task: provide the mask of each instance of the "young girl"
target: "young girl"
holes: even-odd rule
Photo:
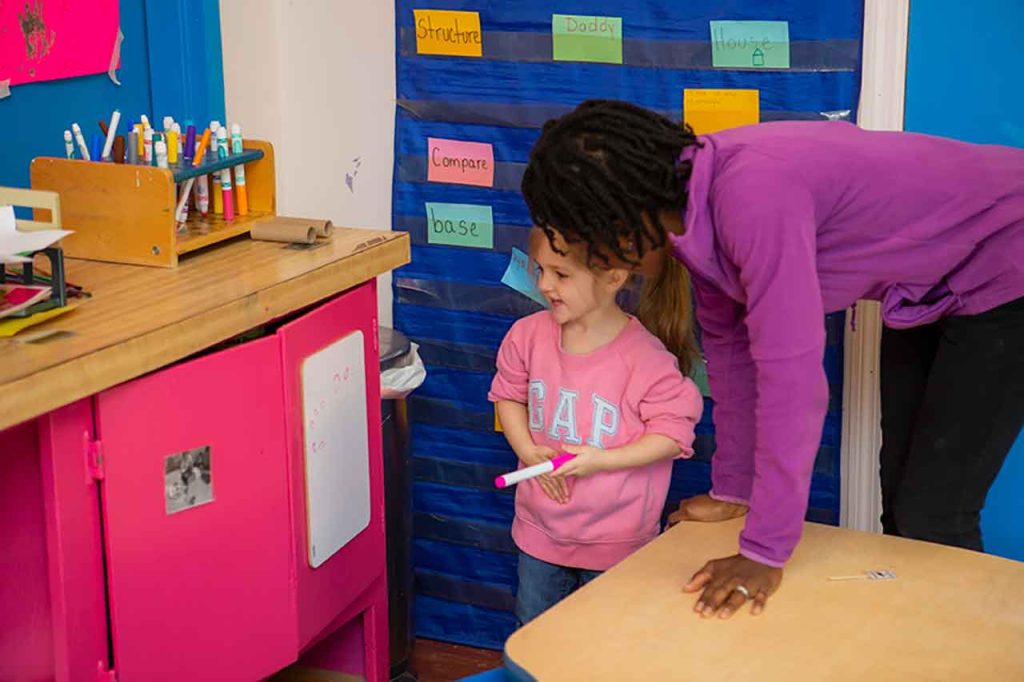
[[[656,536],[669,485],[672,458],[692,455],[694,428],[702,412],[702,398],[694,383],[680,375],[679,364],[688,370],[693,348],[686,286],[658,286],[672,276],[686,277],[680,268],[646,288],[644,318],[674,321],[660,327],[674,354],[636,319],[619,309],[615,297],[632,276],[626,269],[603,267],[587,259],[585,252],[557,240],[552,244],[540,230],[531,231],[530,254],[536,264],[539,288],[552,308],[517,321],[498,350],[497,372],[488,398],[494,401],[505,435],[524,466],[534,465],[567,451],[577,456],[553,474],[520,483],[516,495],[516,514],[511,533],[520,551],[516,617],[524,624]],[[678,310],[669,315],[662,305],[676,305]]]
[[[591,101],[544,127],[523,176],[522,189],[535,226],[615,265],[650,273],[682,261],[692,276],[713,398],[717,448],[712,461],[712,493],[683,502],[678,517],[714,521],[749,512],[736,555],[708,562],[685,589],[702,592],[694,608],[704,615],[729,615],[750,599],[757,614],[782,580],[782,568],[799,540],[828,400],[824,363],[824,313],[843,310],[861,298],[880,301],[885,328],[881,345],[881,395],[883,528],[888,533],[980,550],[979,511],[1024,417],[1024,149],[966,143],[918,134],[866,131],[844,122],[780,122],[741,127],[696,137],[691,129],[625,102]]]

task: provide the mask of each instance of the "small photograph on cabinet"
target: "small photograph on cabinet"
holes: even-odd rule
[[[204,446],[165,456],[164,478],[165,482],[165,507],[168,515],[213,501],[213,485],[211,473],[211,450],[209,446]]]

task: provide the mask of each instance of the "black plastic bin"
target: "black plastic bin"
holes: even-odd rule
[[[389,634],[391,679],[406,682],[416,682],[410,668],[414,637],[412,610],[413,588],[410,448],[410,430],[406,401],[402,399],[392,400],[383,399],[382,405],[383,451],[385,486],[385,510],[389,612]],[[398,331],[383,327],[379,329],[380,341],[380,372],[404,363],[411,350],[410,340]]]

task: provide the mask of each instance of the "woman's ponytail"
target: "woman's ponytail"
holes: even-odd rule
[[[680,370],[686,376],[690,375],[699,356],[699,352],[695,338],[692,299],[689,273],[677,259],[668,254],[660,273],[656,277],[645,279],[641,293],[637,316],[647,329],[664,343],[667,349],[678,358]]]

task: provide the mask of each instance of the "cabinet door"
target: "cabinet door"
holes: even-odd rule
[[[51,601],[47,581],[48,556],[44,492],[39,475],[40,465],[37,420],[32,420],[0,432],[0,561],[0,680],[35,680],[56,678],[52,637]]]
[[[93,400],[89,398],[61,408],[39,418],[39,438],[47,527],[46,539],[49,558],[50,598],[52,612],[55,677],[58,682],[95,681],[99,668],[108,669],[108,627],[98,482],[87,474],[85,453],[88,441],[94,437]]]
[[[279,344],[272,336],[173,367],[100,394],[96,407],[105,463],[103,491],[115,668],[120,681],[251,680],[263,678],[295,659],[296,645],[293,594],[290,577],[290,522]]]
[[[304,647],[324,631],[373,581],[384,573],[383,492],[375,284],[371,282],[332,300],[279,330],[283,361],[287,433],[292,483],[292,513],[296,520],[293,551],[296,563],[300,646]]]

